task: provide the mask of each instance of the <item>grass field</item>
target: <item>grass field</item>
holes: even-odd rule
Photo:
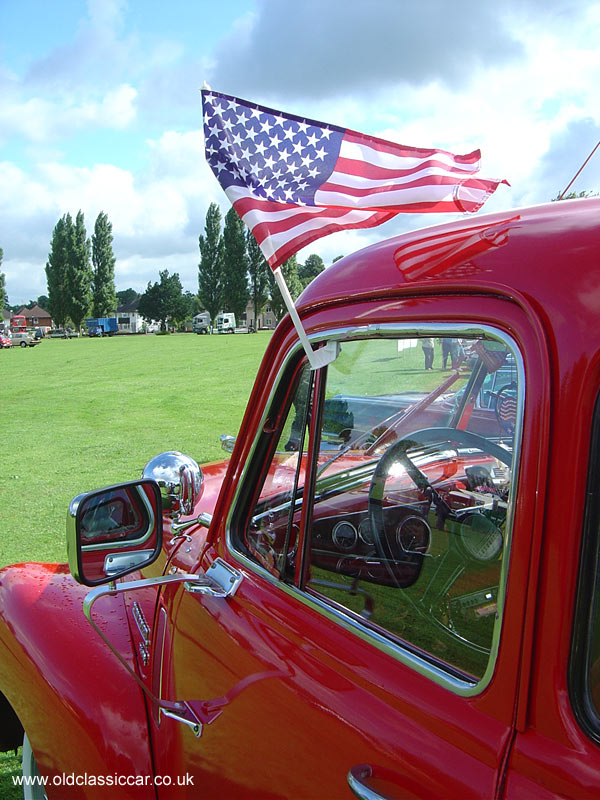
[[[2,459],[0,470],[0,566],[25,560],[66,561],[65,520],[69,501],[80,492],[139,477],[146,461],[164,450],[181,450],[201,463],[223,457],[218,435],[237,433],[262,355],[271,335],[262,331],[256,335],[220,336],[177,335],[45,340],[35,348],[0,350],[0,436]]]
[[[139,477],[148,459],[166,450],[181,450],[201,463],[224,457],[218,435],[237,433],[258,368],[271,334],[261,331],[255,335],[219,336],[177,335],[43,340],[36,348],[0,350],[0,436],[2,459],[0,470],[0,565],[32,560],[65,562],[65,520],[69,501],[80,492]],[[436,385],[442,377],[439,370],[425,374],[421,349],[417,346],[398,354],[395,340],[378,341],[378,357],[364,377],[374,394],[378,383],[389,387],[389,373],[396,375],[397,389],[426,390]],[[352,364],[347,364],[348,375],[352,376]],[[346,355],[340,355],[340,368]]]
[[[251,336],[196,336],[191,334],[68,340],[46,340],[34,348],[0,351],[0,436],[2,459],[0,470],[0,566],[21,561],[66,561],[65,520],[69,501],[80,492],[139,477],[146,462],[161,451],[176,449],[193,456],[200,463],[225,457],[219,442],[220,433],[237,434],[258,367],[271,335],[262,332]],[[379,341],[371,372],[363,377],[373,394],[379,385],[389,385],[389,374],[396,374],[398,389],[430,390],[445,376],[439,371],[424,373],[422,350],[418,346],[399,354],[395,341]],[[0,755],[0,799],[15,800],[23,795],[12,784],[12,776],[20,773],[20,752]],[[339,369],[348,373],[349,390],[356,387],[347,351],[340,356]]]

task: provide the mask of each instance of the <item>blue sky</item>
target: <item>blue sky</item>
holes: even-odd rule
[[[512,187],[501,186],[485,206],[489,211],[548,201],[567,184],[600,137],[600,3],[571,0],[455,0],[422,0],[417,4],[403,0],[232,0],[222,3],[178,0],[56,0],[0,0],[0,243],[9,301],[20,304],[47,292],[44,268],[54,225],[64,213],[83,210],[90,236],[97,213],[105,211],[113,225],[117,288],[143,289],[163,268],[179,272],[186,290],[197,291],[198,242],[209,203],[216,200],[226,213],[228,202],[204,161],[199,87],[206,79],[213,89],[295,113],[419,147],[438,147],[460,153],[482,148],[482,177],[506,178]],[[299,260],[316,251],[329,264],[334,257],[401,231],[440,221],[440,217],[403,215],[374,230],[337,233],[300,252]],[[573,188],[600,190],[600,151]]]

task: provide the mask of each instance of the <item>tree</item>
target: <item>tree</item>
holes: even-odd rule
[[[94,233],[92,237],[92,259],[93,275],[92,298],[92,316],[97,317],[105,317],[114,312],[117,304],[114,279],[114,272],[115,258],[112,247],[112,226],[105,213],[100,212],[95,223]]]
[[[232,206],[225,216],[223,239],[223,270],[222,274],[223,286],[223,310],[233,312],[238,320],[245,314],[249,295],[247,279],[248,267],[248,259],[246,249],[245,225],[235,210]]]
[[[90,262],[90,242],[87,236],[84,221],[84,213],[80,210],[77,215],[75,225],[71,224],[70,235],[68,239],[68,264],[66,274],[66,310],[76,328],[80,328],[83,320],[89,311],[91,302],[92,272]]]
[[[296,256],[293,255],[281,265],[281,271],[285,279],[288,289],[294,301],[302,291],[302,285],[298,273],[298,266]],[[271,306],[275,317],[278,322],[281,319],[287,310],[285,303],[275,279],[273,272],[269,269],[268,281]]]
[[[116,292],[117,304],[118,307],[127,305],[135,300],[138,296],[138,292],[131,288],[130,288]]]
[[[563,196],[559,193],[556,197],[552,198],[552,202],[557,201],[574,199],[588,197],[592,197],[597,196],[597,193],[588,190],[584,190],[579,192],[573,191]]]
[[[168,319],[175,323],[185,319],[188,308],[183,293],[182,287],[178,273],[174,273],[170,277],[168,270],[159,271],[160,282],[153,283],[149,282],[146,291],[139,299],[138,311],[145,319],[159,321],[161,325],[161,330],[166,331]]]
[[[249,284],[250,296],[253,304],[254,314],[254,328],[257,329],[258,325],[257,321],[260,313],[267,299],[267,293],[268,275],[270,269],[252,233],[248,230],[246,237],[246,241],[248,262]]]
[[[197,314],[204,310],[197,295],[196,295],[189,291],[184,291],[184,298],[187,304],[187,310],[185,319],[189,319],[194,317]]]
[[[67,301],[66,277],[69,258],[69,242],[72,223],[71,216],[66,213],[57,223],[53,231],[48,259],[45,269],[47,279],[48,301],[47,309],[55,323],[58,327],[64,327],[68,316]]]
[[[199,246],[201,257],[198,269],[199,300],[209,313],[213,323],[222,306],[223,298],[222,276],[223,266],[223,243],[221,235],[221,213],[217,203],[211,203],[206,214],[205,229],[205,235],[199,235]]]
[[[5,275],[0,269],[0,311],[8,307],[8,297],[6,292],[5,279]],[[0,267],[2,266],[3,256],[3,251],[0,247]]]
[[[304,288],[319,274],[326,268],[321,257],[315,254],[309,256],[304,264],[299,266],[298,271],[299,277],[303,287]]]

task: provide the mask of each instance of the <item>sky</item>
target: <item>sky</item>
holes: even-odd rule
[[[53,228],[64,214],[83,211],[89,237],[98,213],[105,212],[113,226],[116,288],[143,291],[162,269],[179,273],[184,289],[197,292],[198,236],[203,233],[208,204],[218,202],[224,215],[230,205],[205,161],[200,88],[206,81],[212,89],[289,112],[416,147],[434,147],[461,153],[482,149],[481,177],[509,180],[487,202],[483,210],[494,211],[547,202],[565,188],[600,139],[600,3],[587,0],[422,0],[418,3],[401,0],[169,0],[0,0],[0,242],[9,303],[25,303],[47,292],[45,270]],[[328,266],[334,258],[398,233],[449,219],[449,215],[402,215],[375,229],[336,233],[313,243],[298,254],[299,261],[316,252]],[[600,191],[600,148],[571,189]]]

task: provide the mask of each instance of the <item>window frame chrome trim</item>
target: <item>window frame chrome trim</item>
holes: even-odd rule
[[[375,323],[359,326],[341,327],[308,335],[311,346],[330,341],[346,342],[364,339],[404,339],[447,336],[455,338],[477,338],[504,344],[513,355],[519,388],[515,428],[513,434],[513,468],[511,478],[511,501],[508,506],[504,549],[508,556],[502,560],[498,595],[497,622],[494,628],[488,663],[483,676],[478,680],[457,677],[450,668],[446,669],[416,654],[406,645],[385,636],[352,615],[343,613],[340,609],[294,585],[285,583],[236,547],[232,531],[233,521],[237,514],[243,488],[254,472],[251,468],[276,393],[292,361],[302,354],[302,345],[298,341],[290,347],[276,375],[251,447],[241,472],[225,522],[226,544],[229,555],[249,570],[307,606],[315,610],[420,674],[459,696],[470,697],[480,695],[491,682],[496,666],[502,630],[514,526],[515,499],[518,494],[526,387],[523,357],[517,343],[510,335],[488,324],[473,324],[433,323],[416,325],[411,323]]]

